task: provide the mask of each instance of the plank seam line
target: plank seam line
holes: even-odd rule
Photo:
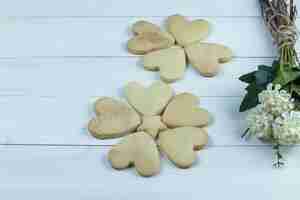
[[[20,144],[22,143],[18,144],[17,143],[15,144],[0,144],[0,147],[111,147],[117,145],[115,144],[108,145],[102,144],[96,145],[89,144],[91,145],[73,144]],[[259,145],[250,145],[244,144],[246,145],[208,145],[203,149],[216,148],[258,148],[272,147],[272,145],[263,144]],[[299,148],[300,146],[300,145],[293,145],[293,147],[295,147]],[[288,146],[283,146],[286,147],[290,147]]]
[[[30,59],[103,59],[122,58],[128,59],[133,58],[139,58],[142,56],[133,56],[135,55],[129,56],[122,56],[112,55],[110,56],[30,56],[22,57],[24,56],[17,57],[19,56],[4,57],[0,56],[0,60],[14,60],[21,59],[19,60]],[[235,56],[234,59],[272,59],[277,58],[274,56]]]
[[[44,19],[100,19],[105,18],[103,19],[112,18],[165,18],[171,15],[149,15],[145,16],[139,15],[96,15],[92,16],[82,15],[75,16],[77,15],[71,16],[73,15],[67,16],[62,16],[64,15],[58,16],[43,16],[35,15],[37,16],[32,15],[34,16],[1,16],[0,18],[2,19],[21,20],[25,20]],[[185,17],[192,18],[221,18],[228,19],[233,18],[233,19],[237,18],[241,19],[249,18],[249,19],[253,18],[257,19],[261,19],[261,16],[255,15],[184,15]],[[299,20],[300,16],[297,16],[299,17],[295,17]]]
[[[54,96],[46,95],[38,96],[26,94],[12,94],[4,95],[6,94],[0,94],[0,98],[13,97],[29,97],[27,98],[31,97],[43,99],[49,99],[58,100],[63,97],[67,97],[65,96]],[[244,97],[242,95],[230,96],[224,96],[226,95],[220,96],[206,96],[208,95],[202,96],[201,95],[198,97],[203,98],[240,98]],[[95,98],[100,96],[89,96],[91,97],[86,97],[89,98]],[[1,89],[0,88],[0,93],[1,93]]]
[[[1,16],[0,18],[5,19],[21,20],[42,19],[98,19],[105,18],[103,19],[110,18],[165,18],[169,16],[170,15],[150,15],[146,16],[136,15],[99,15],[89,16],[85,15],[71,16],[62,16],[64,15],[58,16],[41,16],[35,15],[37,16]],[[245,16],[239,15],[233,16],[235,15],[217,15],[213,16],[207,15],[185,15],[185,17],[192,18],[196,18],[194,17],[201,18],[248,18],[261,18],[261,16],[250,16],[252,15]]]

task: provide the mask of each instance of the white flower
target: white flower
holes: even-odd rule
[[[300,116],[298,112],[295,112],[291,111],[293,112],[283,114],[279,117],[277,118],[273,124],[273,138],[277,140],[279,144],[283,144],[286,145],[300,143]]]
[[[268,113],[264,110],[262,104],[258,105],[255,108],[251,109],[246,119],[248,124],[249,130],[249,132],[253,135],[255,135],[259,138],[266,139],[270,139],[270,138],[272,135],[272,123],[274,120],[274,116]]]
[[[262,91],[258,96],[259,97],[259,101],[262,105],[264,110],[269,113],[275,116],[279,116],[283,113],[291,111],[294,107],[293,99],[292,99],[290,94],[284,90],[280,90],[281,86],[276,84],[274,88],[273,84],[269,84],[266,90]]]
[[[300,112],[294,112],[294,103],[292,98],[290,94],[284,90],[281,90],[281,85],[275,85],[269,84],[266,90],[262,91],[258,96],[259,100],[259,104],[248,113],[247,120],[250,134],[255,135],[257,138],[271,141],[272,142],[277,142],[280,144],[291,144],[300,143]]]

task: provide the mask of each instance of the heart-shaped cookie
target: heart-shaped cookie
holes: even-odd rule
[[[134,109],[123,103],[112,98],[104,97],[106,98],[101,98],[96,101],[95,105],[96,117],[91,120],[88,125],[88,129],[91,134],[95,137],[101,139],[106,139],[120,137],[128,133],[135,131],[140,124],[141,120],[139,116]]]
[[[172,88],[168,85],[160,81],[157,81],[147,88],[146,88],[142,85],[136,82],[131,82],[124,87],[125,96],[128,102],[141,114],[147,116],[159,115],[164,109],[172,97],[173,96],[173,92]]]
[[[159,70],[161,79],[166,82],[173,82],[175,81],[183,78],[185,73],[186,65],[186,59],[184,51],[181,47],[177,46],[175,46],[170,48],[156,51],[146,54],[143,59],[144,67],[145,69],[155,71],[155,70]]]
[[[171,128],[187,126],[202,127],[208,125],[210,117],[209,112],[204,109],[197,107],[197,106],[199,102],[198,97],[194,96],[193,94],[187,93],[182,93],[177,95],[171,100],[171,101],[166,108],[162,118],[163,122],[169,127]]]
[[[220,70],[220,63],[223,63],[228,62],[232,59],[233,55],[232,51],[227,47],[223,45],[211,43],[195,43],[185,47],[185,50],[187,54],[188,59],[191,64],[201,75],[209,77],[216,75]]]
[[[142,124],[139,126],[137,130],[139,131],[143,131],[147,133],[155,139],[160,131],[163,131],[167,129],[166,125],[161,121],[161,117],[159,116],[144,116],[142,120]]]
[[[197,156],[195,151],[197,151],[204,147],[208,142],[208,136],[206,132],[201,128],[189,127],[182,127],[171,130],[168,130],[160,133],[158,142],[161,150],[167,155],[168,159],[172,161],[174,164],[180,168],[187,168],[191,166],[194,162]]]
[[[140,34],[150,32],[161,32],[160,27],[150,22],[144,21],[145,20],[142,20],[138,21],[132,25],[132,32],[137,35]]]
[[[133,25],[133,32],[137,35],[128,41],[127,45],[128,51],[134,54],[143,54],[156,50],[167,48],[172,46],[175,42],[174,38],[170,34],[166,32],[160,31],[159,27],[151,23],[145,21],[141,21],[136,23]]]
[[[160,155],[155,142],[147,133],[143,132],[139,132],[129,135],[123,138],[120,143],[115,146],[110,150],[108,154],[108,158],[111,163],[112,167],[116,169],[124,169],[134,165],[138,173],[143,176],[152,176],[156,174],[160,171]]]
[[[179,45],[184,47],[190,44],[195,42],[200,41],[208,37],[209,31],[209,23],[205,20],[198,20],[190,21],[186,20],[184,16],[178,15],[174,15],[169,17],[168,18],[166,23],[167,25],[167,29],[174,37],[176,41]]]

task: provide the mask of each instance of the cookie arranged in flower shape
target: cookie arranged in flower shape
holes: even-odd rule
[[[167,129],[167,127],[162,121],[160,116],[144,116],[142,119],[142,124],[138,127],[138,131],[143,131],[147,133],[155,139],[157,137],[158,133]]]
[[[184,47],[190,44],[201,41],[207,38],[209,33],[209,23],[205,20],[199,19],[201,20],[188,21],[184,16],[178,15],[174,15],[169,17],[168,18],[166,23],[167,25],[167,29],[174,37],[178,45]]]
[[[143,64],[145,69],[153,71],[159,71],[160,76],[161,80],[162,80],[169,83],[178,80],[182,79],[184,76],[186,68],[186,58],[185,54],[184,49],[178,46],[173,46],[173,47],[166,49],[155,51],[145,55],[143,58]]]
[[[128,51],[135,54],[144,54],[143,61],[144,69],[152,71],[159,71],[161,80],[170,83],[183,79],[186,71],[186,66],[188,62],[203,76],[210,77],[216,76],[221,69],[220,64],[228,62],[232,59],[233,53],[229,48],[220,44],[201,42],[209,36],[209,23],[205,20],[200,19],[191,21],[187,20],[184,16],[178,15],[172,15],[166,21],[166,26],[169,33],[161,31],[157,25],[146,21],[138,21],[132,26],[132,31],[137,35],[128,42]]]
[[[209,122],[210,115],[207,111],[198,107],[198,97],[188,93],[183,93],[173,96],[173,90],[169,85],[161,81],[156,81],[148,87],[136,82],[130,82],[124,88],[124,92],[129,104],[107,97],[98,99],[95,104],[95,112],[96,116],[89,122],[88,127],[89,132],[98,139],[103,139],[123,137],[120,142],[109,151],[108,158],[113,168],[118,169],[124,169],[134,165],[138,173],[142,176],[152,176],[160,172],[160,156],[159,152],[161,149],[175,165],[180,168],[186,168],[191,167],[196,158],[196,151],[201,149],[207,143],[208,137],[205,129]]]
[[[224,63],[228,62],[232,59],[233,55],[232,51],[227,47],[223,45],[211,43],[195,43],[185,47],[185,50],[187,54],[188,59],[192,66],[202,75],[207,77],[211,77],[217,75],[217,74],[220,70],[220,63]]]
[[[136,111],[124,103],[120,101],[116,100],[112,98],[105,97],[97,100],[95,104],[95,108],[96,116],[89,122],[88,127],[89,132],[95,137],[100,139],[104,139],[115,138],[123,136],[137,129],[141,122],[140,116],[136,112]]]
[[[197,155],[195,151],[198,151],[204,147],[208,142],[208,134],[204,130],[200,128],[190,127],[182,127],[174,129],[165,131],[159,134],[159,138],[158,143],[163,152],[167,155],[168,159],[172,161],[177,167],[182,168],[190,168],[196,159]]]
[[[127,45],[128,51],[134,54],[145,54],[152,51],[167,48],[172,46],[175,42],[174,38],[167,32],[160,31],[159,27],[149,22],[143,21],[139,21],[133,25],[132,31],[136,34],[133,38],[128,41]]]
[[[193,94],[187,93],[182,93],[175,96],[168,105],[164,113],[162,118],[164,123],[169,127],[171,128],[187,126],[201,127],[206,126],[209,124],[210,116],[210,114],[204,109],[198,107],[199,101],[198,97],[194,96]]]
[[[118,169],[124,169],[129,167],[133,165],[136,169],[139,174],[143,176],[152,176],[156,174],[160,171],[160,155],[155,142],[151,136],[144,132],[138,132],[131,135],[129,135],[123,138],[120,143],[115,146],[110,150],[108,154],[108,158],[113,168]]]
[[[151,116],[158,115],[163,111],[165,107],[171,99],[173,95],[173,91],[171,87],[168,85],[160,81],[157,81],[151,85],[147,88],[140,84],[136,82],[131,82],[125,86],[124,90],[125,96],[128,102],[141,114],[145,116]]]

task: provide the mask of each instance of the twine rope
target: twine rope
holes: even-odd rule
[[[297,27],[296,27],[294,22],[294,18],[289,16],[288,13],[280,13],[278,8],[276,9],[272,3],[270,3],[270,7],[266,8],[264,13],[263,14],[267,27],[269,28],[272,35],[275,43],[278,47],[279,48],[281,48],[285,46],[293,46],[295,45],[297,40],[298,40],[298,32]]]

